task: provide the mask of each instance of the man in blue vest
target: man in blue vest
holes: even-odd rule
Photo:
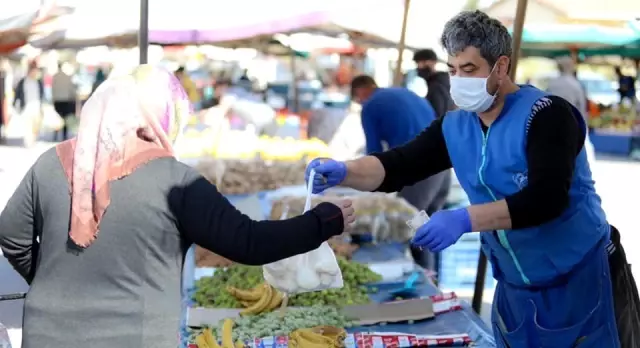
[[[595,190],[584,148],[586,126],[580,113],[567,102],[533,87],[516,85],[508,76],[512,54],[511,35],[500,22],[479,11],[461,12],[445,25],[441,41],[449,56],[448,60],[452,97],[459,109],[434,122],[411,142],[399,147],[346,162],[322,159],[313,160],[308,167],[315,169],[314,186],[317,192],[338,184],[365,191],[393,192],[441,171],[453,167],[472,204],[467,208],[441,211],[432,215],[430,221],[417,230],[412,243],[438,252],[453,244],[465,233],[480,231],[483,251],[491,262],[494,276],[498,282],[493,303],[492,324],[499,348],[550,347],[556,348],[587,347],[620,348],[617,329],[608,256],[609,251],[620,246],[611,243],[611,229]]]

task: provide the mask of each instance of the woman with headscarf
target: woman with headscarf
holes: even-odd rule
[[[252,265],[261,265],[315,249],[325,240],[342,232],[345,224],[354,221],[353,209],[347,201],[340,206],[324,203],[299,217],[281,221],[254,221],[237,210],[206,180],[194,170],[175,159],[172,146],[189,112],[188,98],[175,77],[170,73],[147,66],[140,66],[131,74],[105,81],[82,109],[78,136],[44,153],[28,172],[0,216],[0,247],[4,255],[31,286],[25,301],[22,348],[77,348],[89,346],[96,348],[175,348],[178,344],[181,303],[181,272],[186,251],[191,243],[195,243],[235,262]]]

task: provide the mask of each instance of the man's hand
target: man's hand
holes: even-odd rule
[[[426,248],[433,252],[439,252],[457,242],[463,233],[472,232],[472,225],[469,213],[466,208],[451,210],[444,210],[436,212],[430,219],[430,220],[418,229],[412,241],[413,245]]]
[[[313,180],[313,193],[319,193],[324,191],[329,188],[339,185],[344,181],[347,175],[347,168],[345,163],[326,158],[317,158],[310,162],[305,171],[305,181]],[[315,172],[314,178],[309,178],[312,168]]]

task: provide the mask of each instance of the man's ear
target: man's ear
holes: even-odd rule
[[[505,56],[501,56],[498,61],[499,76],[502,78],[503,77],[508,76],[511,68],[511,61],[510,57]]]

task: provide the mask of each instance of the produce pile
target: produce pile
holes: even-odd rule
[[[196,246],[195,257],[197,267],[211,267],[218,268],[227,267],[233,264],[233,262],[202,247]],[[353,254],[358,248],[358,246],[350,243],[340,236],[332,237],[328,242],[336,255],[336,256],[343,257],[347,259],[351,258]]]
[[[413,237],[414,231],[405,223],[419,212],[404,199],[383,193],[368,193],[360,195],[349,197],[353,202],[356,214],[356,222],[347,230],[352,234],[372,234],[376,242],[390,241],[395,242],[405,242]],[[304,209],[305,197],[284,197],[273,202],[270,218],[276,220],[284,216],[289,217],[300,215]],[[328,196],[314,196],[312,200],[312,207],[324,201],[335,202],[345,197]]]
[[[285,186],[297,185],[304,184],[304,174],[306,166],[306,161],[288,162],[272,162],[261,160],[223,160],[211,160],[200,162],[196,167],[205,178],[216,185],[219,191],[223,194],[247,194],[276,189]]]
[[[236,264],[227,268],[216,270],[213,276],[200,278],[196,283],[196,291],[193,298],[196,306],[215,308],[244,308],[243,304],[233,294],[228,291],[228,287],[246,290],[255,288],[264,282],[262,267],[240,265]],[[344,287],[340,289],[333,289],[292,295],[288,301],[288,305],[295,307],[324,306],[341,306],[355,304],[366,304],[370,302],[369,295],[370,289],[365,284],[376,282],[382,279],[380,275],[372,271],[365,265],[339,258],[338,263],[344,279]]]
[[[349,321],[333,307],[310,307],[308,308],[293,308],[287,309],[286,313],[275,312],[252,316],[241,317],[235,320],[227,319],[221,321],[212,327],[193,332],[192,336],[195,336],[195,341],[199,348],[221,348],[243,347],[245,342],[258,338],[274,336],[289,336],[289,347],[342,347],[346,334],[343,328],[350,326]],[[221,345],[216,341],[218,336],[221,340]]]
[[[260,158],[267,160],[292,161],[308,160],[319,157],[331,157],[328,145],[319,139],[315,138],[304,140],[296,140],[292,138],[281,138],[277,137],[261,136],[258,141],[257,148],[257,152]]]
[[[284,298],[284,294],[280,292],[267,283],[263,283],[250,290],[241,289],[229,286],[227,290],[241,305],[246,308],[239,313],[242,315],[253,315],[272,311],[282,304]]]

